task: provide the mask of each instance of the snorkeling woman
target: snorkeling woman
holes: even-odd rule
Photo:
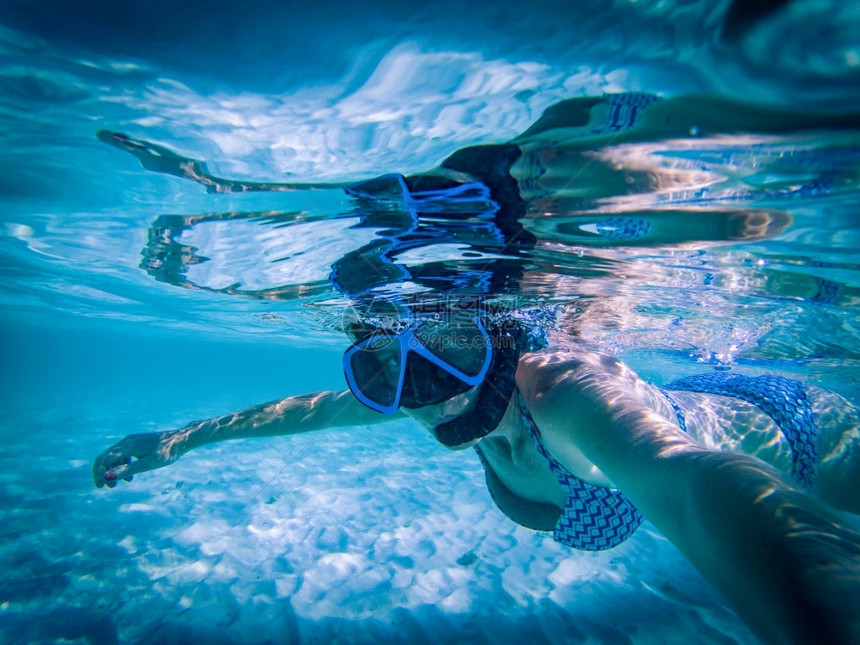
[[[834,509],[860,513],[860,412],[838,395],[783,378],[715,372],[659,388],[643,380],[621,361],[589,352],[531,350],[528,332],[518,323],[499,323],[477,316],[468,325],[418,317],[400,331],[377,330],[359,339],[345,352],[344,365],[350,390],[294,396],[171,431],[130,435],[100,455],[93,466],[96,486],[112,486],[139,473],[165,466],[196,447],[231,439],[298,434],[336,427],[372,425],[406,413],[451,449],[475,447],[485,468],[487,484],[498,507],[516,522],[535,530],[553,530],[554,539],[579,549],[611,548],[630,536],[644,516],[656,526],[726,598],[746,624],[767,643],[860,643],[860,537]]]
[[[413,418],[449,449],[475,448],[485,469],[487,485],[497,506],[512,520],[531,529],[553,531],[553,539],[577,549],[600,550],[618,546],[647,518],[681,551],[763,641],[775,643],[860,643],[860,537],[854,515],[860,513],[860,411],[839,395],[780,376],[712,372],[659,386],[645,381],[620,360],[585,350],[549,348],[537,329],[512,312],[495,312],[460,295],[454,306],[430,313],[422,305],[403,301],[389,323],[368,315],[346,329],[353,341],[342,360],[348,389],[294,396],[169,431],[129,435],[97,457],[93,467],[95,485],[113,487],[136,474],[166,466],[190,450],[223,440],[298,434],[329,428],[370,425],[405,415]],[[731,108],[754,127],[774,132],[812,126],[813,118],[784,115],[784,120],[723,104],[715,107],[689,99],[676,110],[643,94],[581,100],[550,110],[514,144],[468,148],[449,157],[436,172],[407,178],[388,176],[348,188],[358,199],[385,192],[414,205],[428,198],[453,199],[482,187],[499,208],[502,232],[520,218],[525,205],[555,180],[546,165],[564,154],[528,152],[528,141],[553,139],[561,131],[584,127],[592,138],[644,140],[654,128],[721,132],[715,123]],[[100,138],[146,159],[146,166],[200,181],[213,190],[267,190],[271,185],[228,182],[208,175],[205,165],[122,135],[102,133]],[[644,224],[616,219],[595,231],[609,239],[620,234],[635,241],[657,233],[646,218]],[[332,267],[332,284],[362,309],[376,284],[363,291],[354,284],[343,265]],[[391,235],[371,250],[377,259],[417,237],[413,220],[399,240]],[[585,189],[561,186],[562,198],[582,202],[603,197],[600,181]],[[832,127],[857,127],[856,119],[830,117]],[[528,234],[507,230],[505,249]],[[581,172],[594,172],[592,164],[570,156],[565,167],[582,162]],[[771,186],[773,193],[804,190],[794,186]],[[412,281],[434,284],[428,275],[409,275]],[[772,236],[772,218],[756,234]],[[690,102],[698,106],[695,120],[686,113]],[[851,177],[832,175],[833,186]]]

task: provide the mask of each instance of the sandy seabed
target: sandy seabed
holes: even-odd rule
[[[450,453],[406,420],[369,428],[326,429],[317,435],[224,443],[190,453],[168,468],[141,475],[114,490],[92,488],[90,459],[125,433],[117,429],[140,431],[142,410],[44,408],[23,404],[10,406],[2,420],[0,544],[0,638],[3,642],[154,643],[382,643],[755,643],[754,638],[674,548],[647,523],[624,545],[605,553],[574,552],[553,542],[549,536],[514,525],[493,506],[475,453]]]

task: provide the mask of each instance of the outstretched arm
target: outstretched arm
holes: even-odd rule
[[[286,192],[297,190],[330,189],[344,188],[348,184],[324,183],[274,183],[241,181],[222,178],[212,175],[209,171],[205,162],[180,155],[163,146],[142,140],[134,139],[124,134],[101,129],[97,134],[98,139],[131,154],[136,157],[144,168],[194,181],[205,186],[210,193],[257,192],[263,191]]]
[[[860,642],[860,535],[813,497],[797,488],[778,471],[749,455],[705,449],[643,403],[647,385],[619,361],[601,355],[538,354],[523,362],[517,376],[527,403],[554,456],[564,464],[571,446],[575,446],[605,473],[724,596],[739,615],[764,641],[773,643]]]
[[[211,443],[232,439],[288,435],[318,431],[325,428],[372,424],[396,418],[401,415],[383,415],[367,408],[357,401],[349,391],[335,392],[328,391],[284,398],[211,419],[194,422],[177,430],[129,435],[99,455],[94,461],[93,474],[95,485],[113,487],[121,480],[131,481],[134,474],[166,466],[190,450]]]

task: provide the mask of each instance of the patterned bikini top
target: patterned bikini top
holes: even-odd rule
[[[755,377],[719,372],[715,372],[680,379],[664,387],[663,392],[675,411],[681,429],[686,432],[686,422],[683,412],[666,390],[685,391],[724,395],[740,399],[757,406],[772,418],[788,441],[792,452],[792,475],[805,489],[810,489],[814,483],[817,458],[817,431],[808,397],[802,383],[784,377],[767,375]],[[619,490],[589,484],[567,472],[549,453],[542,440],[540,432],[521,395],[517,390],[518,403],[522,417],[539,452],[568,496],[567,503],[553,532],[553,540],[577,549],[595,551],[613,548],[629,538],[643,521],[643,517],[630,500]]]

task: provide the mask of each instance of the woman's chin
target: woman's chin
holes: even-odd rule
[[[425,406],[419,408],[409,409],[403,409],[407,414],[411,416],[424,426],[431,430],[436,427],[456,418],[468,411],[473,403],[473,394],[477,388],[472,388],[466,392],[458,395],[448,400],[438,404]]]

